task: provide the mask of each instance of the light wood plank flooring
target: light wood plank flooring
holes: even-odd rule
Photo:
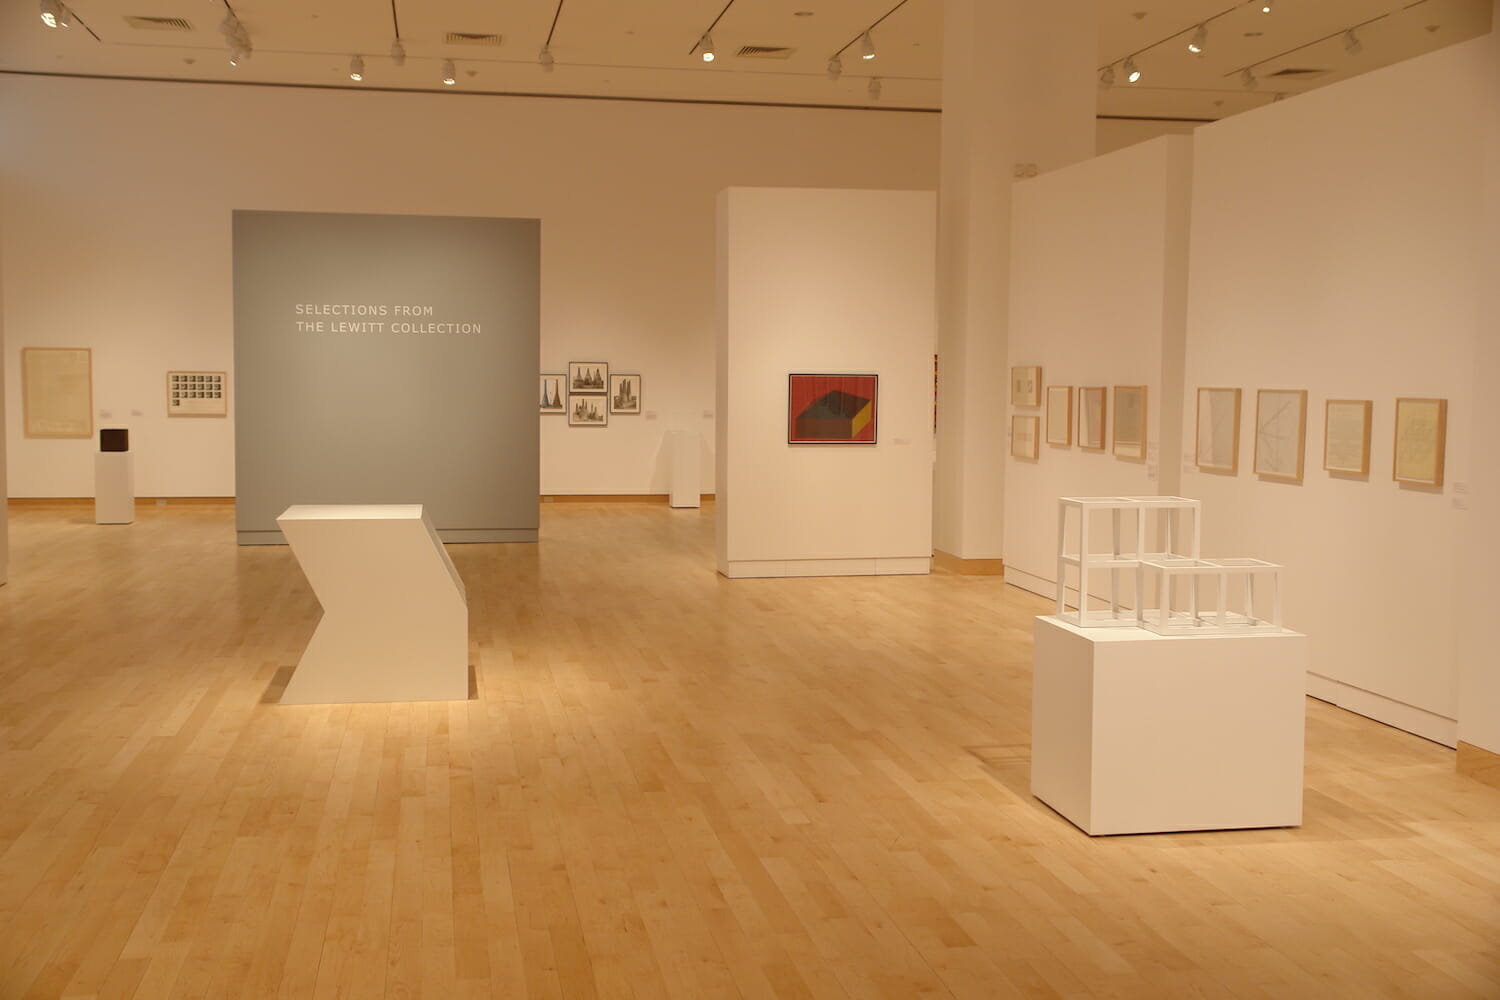
[[[319,612],[287,548],[236,548],[227,505],[147,506],[134,526],[94,526],[87,506],[12,510],[12,583],[0,589],[0,997],[11,998],[986,998],[1500,998],[1500,790],[1456,774],[1451,750],[1309,701],[1306,822],[1302,829],[1089,839],[1028,794],[1030,618],[1048,605],[993,578],[964,576],[728,582],[712,571],[712,512],[614,504],[544,505],[541,544],[452,546],[470,594],[476,698],[464,703],[291,707],[274,704]]]

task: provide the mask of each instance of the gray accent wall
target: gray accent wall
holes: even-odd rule
[[[239,211],[233,212],[235,361],[230,400],[235,415],[237,528],[240,543],[281,543],[274,519],[291,504],[424,504],[444,541],[535,541],[538,527],[539,461],[536,380],[539,364],[540,221],[524,219]]]

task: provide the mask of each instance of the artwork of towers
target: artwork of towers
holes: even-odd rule
[[[541,374],[540,379],[540,413],[567,413],[569,426],[607,426],[610,414],[642,414],[642,377],[637,373],[611,374],[609,365],[604,362],[570,362],[566,374]]]

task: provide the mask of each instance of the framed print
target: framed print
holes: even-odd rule
[[[1079,409],[1078,432],[1080,448],[1103,451],[1106,446],[1106,405],[1107,391],[1105,387],[1085,387],[1079,388]]]
[[[1324,445],[1323,468],[1327,471],[1368,476],[1369,468],[1372,416],[1372,400],[1339,400],[1329,399],[1325,404]]]
[[[1011,457],[1035,460],[1039,455],[1039,445],[1040,417],[1036,416],[1013,415],[1011,426]]]
[[[1275,390],[1261,389],[1257,395],[1256,434],[1254,469],[1257,476],[1291,482],[1301,482],[1303,475],[1307,391],[1303,390]]]
[[[1398,482],[1430,486],[1443,486],[1444,477],[1447,399],[1402,397],[1396,400],[1395,437],[1393,477]]]
[[[568,397],[568,426],[606,426],[608,421],[608,406],[606,397],[602,395],[573,394]]]
[[[227,374],[222,372],[167,371],[167,412],[169,417],[227,417]]]
[[[637,374],[621,374],[610,376],[610,411],[615,414],[641,414],[641,376]]]
[[[609,385],[609,367],[607,363],[599,362],[570,362],[568,376],[568,394],[573,395],[583,394],[606,395]]]
[[[30,438],[91,438],[93,434],[93,416],[90,348],[22,348],[22,395],[24,436]]]
[[[788,416],[787,439],[789,444],[874,444],[877,440],[878,376],[873,374],[798,374],[788,375]]]
[[[549,413],[560,414],[566,412],[564,396],[564,386],[567,376],[563,373],[545,373],[540,375],[540,396],[539,412],[545,414]]]
[[[1049,445],[1071,446],[1073,442],[1073,427],[1072,423],[1073,405],[1073,386],[1049,386],[1046,390],[1046,440]]]
[[[1197,393],[1195,464],[1199,469],[1237,474],[1240,427],[1241,390],[1237,388],[1198,388]]]
[[[1011,367],[1011,401],[1013,406],[1022,407],[1036,407],[1040,405],[1041,380],[1041,369],[1038,365],[1031,367]]]
[[[1147,386],[1114,386],[1113,453],[1116,457],[1141,459],[1145,457],[1147,434],[1146,422],[1147,414]]]

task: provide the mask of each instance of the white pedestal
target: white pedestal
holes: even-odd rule
[[[281,699],[283,704],[456,700],[468,698],[468,620],[465,588],[421,505],[289,506],[277,521],[325,612]]]
[[[135,499],[133,481],[133,455],[127,452],[95,452],[95,524],[133,524],[135,509]]]
[[[1162,636],[1140,629],[1083,629],[1049,616],[1035,620],[1032,735],[1032,793],[1090,835],[1294,826],[1302,819],[1306,636],[1293,632],[1222,636]]]
[[[670,450],[670,506],[677,508],[699,508],[701,503],[700,480],[701,443],[699,435],[690,431],[674,430],[669,434]]]

